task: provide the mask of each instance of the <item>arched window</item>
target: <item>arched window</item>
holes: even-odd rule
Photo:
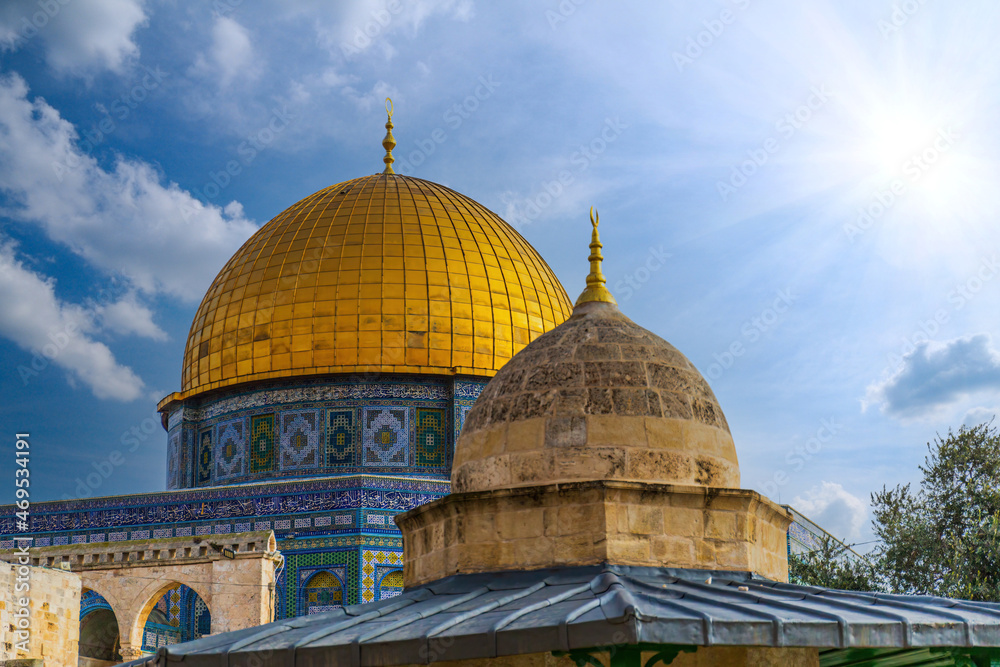
[[[79,657],[118,663],[121,660],[118,623],[114,611],[104,598],[94,590],[84,589],[81,598]]]
[[[394,570],[385,574],[381,580],[379,588],[379,595],[378,599],[382,600],[399,595],[403,589],[403,570]]]
[[[306,615],[329,611],[343,606],[343,589],[340,581],[333,573],[326,571],[319,571],[310,578],[304,588],[304,606]]]
[[[153,653],[161,646],[189,641],[210,633],[211,623],[211,616],[207,606],[198,594],[188,586],[178,583],[165,590],[149,613],[144,626],[142,650]]]

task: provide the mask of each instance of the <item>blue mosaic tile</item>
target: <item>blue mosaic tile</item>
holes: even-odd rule
[[[300,578],[299,609],[305,615],[327,612],[343,606],[347,575],[347,569],[345,565],[340,567],[309,568],[299,571]]]
[[[280,468],[284,470],[296,470],[304,468],[315,468],[321,465],[319,446],[321,431],[319,410],[303,410],[301,411],[286,411],[279,414],[280,432],[279,442],[280,462]]]
[[[355,464],[356,460],[354,410],[327,410],[326,465],[331,467]]]
[[[227,480],[243,475],[245,468],[245,452],[246,448],[245,421],[242,417],[218,423],[215,427],[216,459],[215,477],[217,481]]]
[[[409,462],[409,412],[407,408],[385,407],[364,407],[363,412],[362,447],[364,466],[406,466]]]
[[[181,447],[181,434],[180,429],[176,429],[176,431],[168,435],[167,457],[167,477],[166,484],[168,489],[173,489],[180,488],[182,484],[181,473],[181,466],[183,458]]]
[[[376,575],[378,590],[376,597],[377,600],[383,600],[400,595],[403,589],[403,571],[395,566],[376,566]]]
[[[212,461],[213,457],[212,442],[212,433],[209,429],[200,433],[196,477],[196,485],[199,486],[210,484],[212,480]]]
[[[445,420],[445,410],[436,408],[416,408],[415,466],[419,467],[434,467],[441,468],[446,466],[447,438],[447,430]]]
[[[274,414],[251,416],[250,461],[249,471],[251,474],[274,471],[276,462],[275,443]]]

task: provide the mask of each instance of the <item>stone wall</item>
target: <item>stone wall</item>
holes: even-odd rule
[[[144,625],[150,611],[166,590],[178,583],[186,584],[199,595],[210,610],[212,622],[211,631],[215,633],[254,627],[273,620],[275,569],[282,557],[276,551],[276,541],[271,531],[259,531],[218,536],[72,545],[31,548],[31,559],[34,564],[59,566],[64,563],[80,574],[64,573],[77,581],[73,623],[73,656],[72,665],[76,665],[76,654],[79,635],[80,585],[95,591],[109,603],[118,622],[122,656],[127,660],[139,657]],[[15,558],[14,553],[0,551],[0,560]]]
[[[784,509],[755,492],[747,490],[610,481],[594,481],[454,494],[397,516],[397,521],[404,534],[404,575],[407,588],[455,574],[607,563],[661,567],[749,571],[774,580],[787,581],[786,531],[791,518]]]
[[[0,562],[0,664],[19,659],[42,659],[45,667],[77,667],[81,581],[79,575],[68,571],[28,566],[28,591],[17,591],[20,564]],[[30,613],[28,652],[20,651],[17,646],[21,638],[17,636],[19,598],[28,598]]]

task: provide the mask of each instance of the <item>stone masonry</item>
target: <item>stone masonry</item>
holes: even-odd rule
[[[407,538],[404,542],[404,577],[409,587],[455,574],[609,563],[617,564],[752,572],[774,580],[787,580],[786,534],[791,518],[787,511],[754,491],[745,490],[598,480],[455,494],[402,514],[396,519]]]
[[[735,447],[724,415],[710,387],[687,358],[666,341],[632,322],[611,303],[590,303],[575,307],[573,316],[565,323],[535,340],[503,367],[485,389],[468,415],[456,452],[452,478],[454,492],[479,491],[493,488],[588,479],[612,479],[738,488],[739,470]]]
[[[40,660],[45,667],[76,667],[78,650],[81,579],[77,574],[67,571],[22,565],[18,563],[0,562],[0,665],[31,659]],[[21,598],[27,598],[29,611],[27,631],[29,635],[27,652],[17,649],[21,638],[17,634],[20,625],[18,612],[21,607],[18,603]],[[27,569],[28,590],[19,590],[18,585],[24,581],[22,566]]]
[[[189,537],[31,548],[32,564],[58,567],[65,562],[73,571],[70,575],[81,581],[83,588],[95,590],[110,604],[118,621],[122,656],[127,660],[139,657],[144,623],[152,608],[165,591],[176,583],[182,583],[193,589],[207,605],[212,617],[212,633],[248,628],[270,622],[273,616],[275,571],[282,558],[277,552],[274,534],[268,531],[198,537]],[[79,632],[79,584],[76,592],[74,631]],[[0,560],[11,560],[12,552],[2,552]]]

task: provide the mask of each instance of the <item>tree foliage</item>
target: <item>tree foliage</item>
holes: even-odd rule
[[[873,563],[865,556],[859,556],[849,551],[847,546],[828,536],[823,536],[818,549],[804,554],[792,554],[789,558],[789,579],[792,583],[855,591],[876,591],[881,589]]]
[[[872,494],[875,532],[881,543],[874,553],[875,563],[887,589],[897,593],[926,594],[977,600],[1000,601],[1000,434],[991,423],[962,428],[928,444],[929,453],[920,469],[923,474],[920,489],[914,492],[908,484]]]

